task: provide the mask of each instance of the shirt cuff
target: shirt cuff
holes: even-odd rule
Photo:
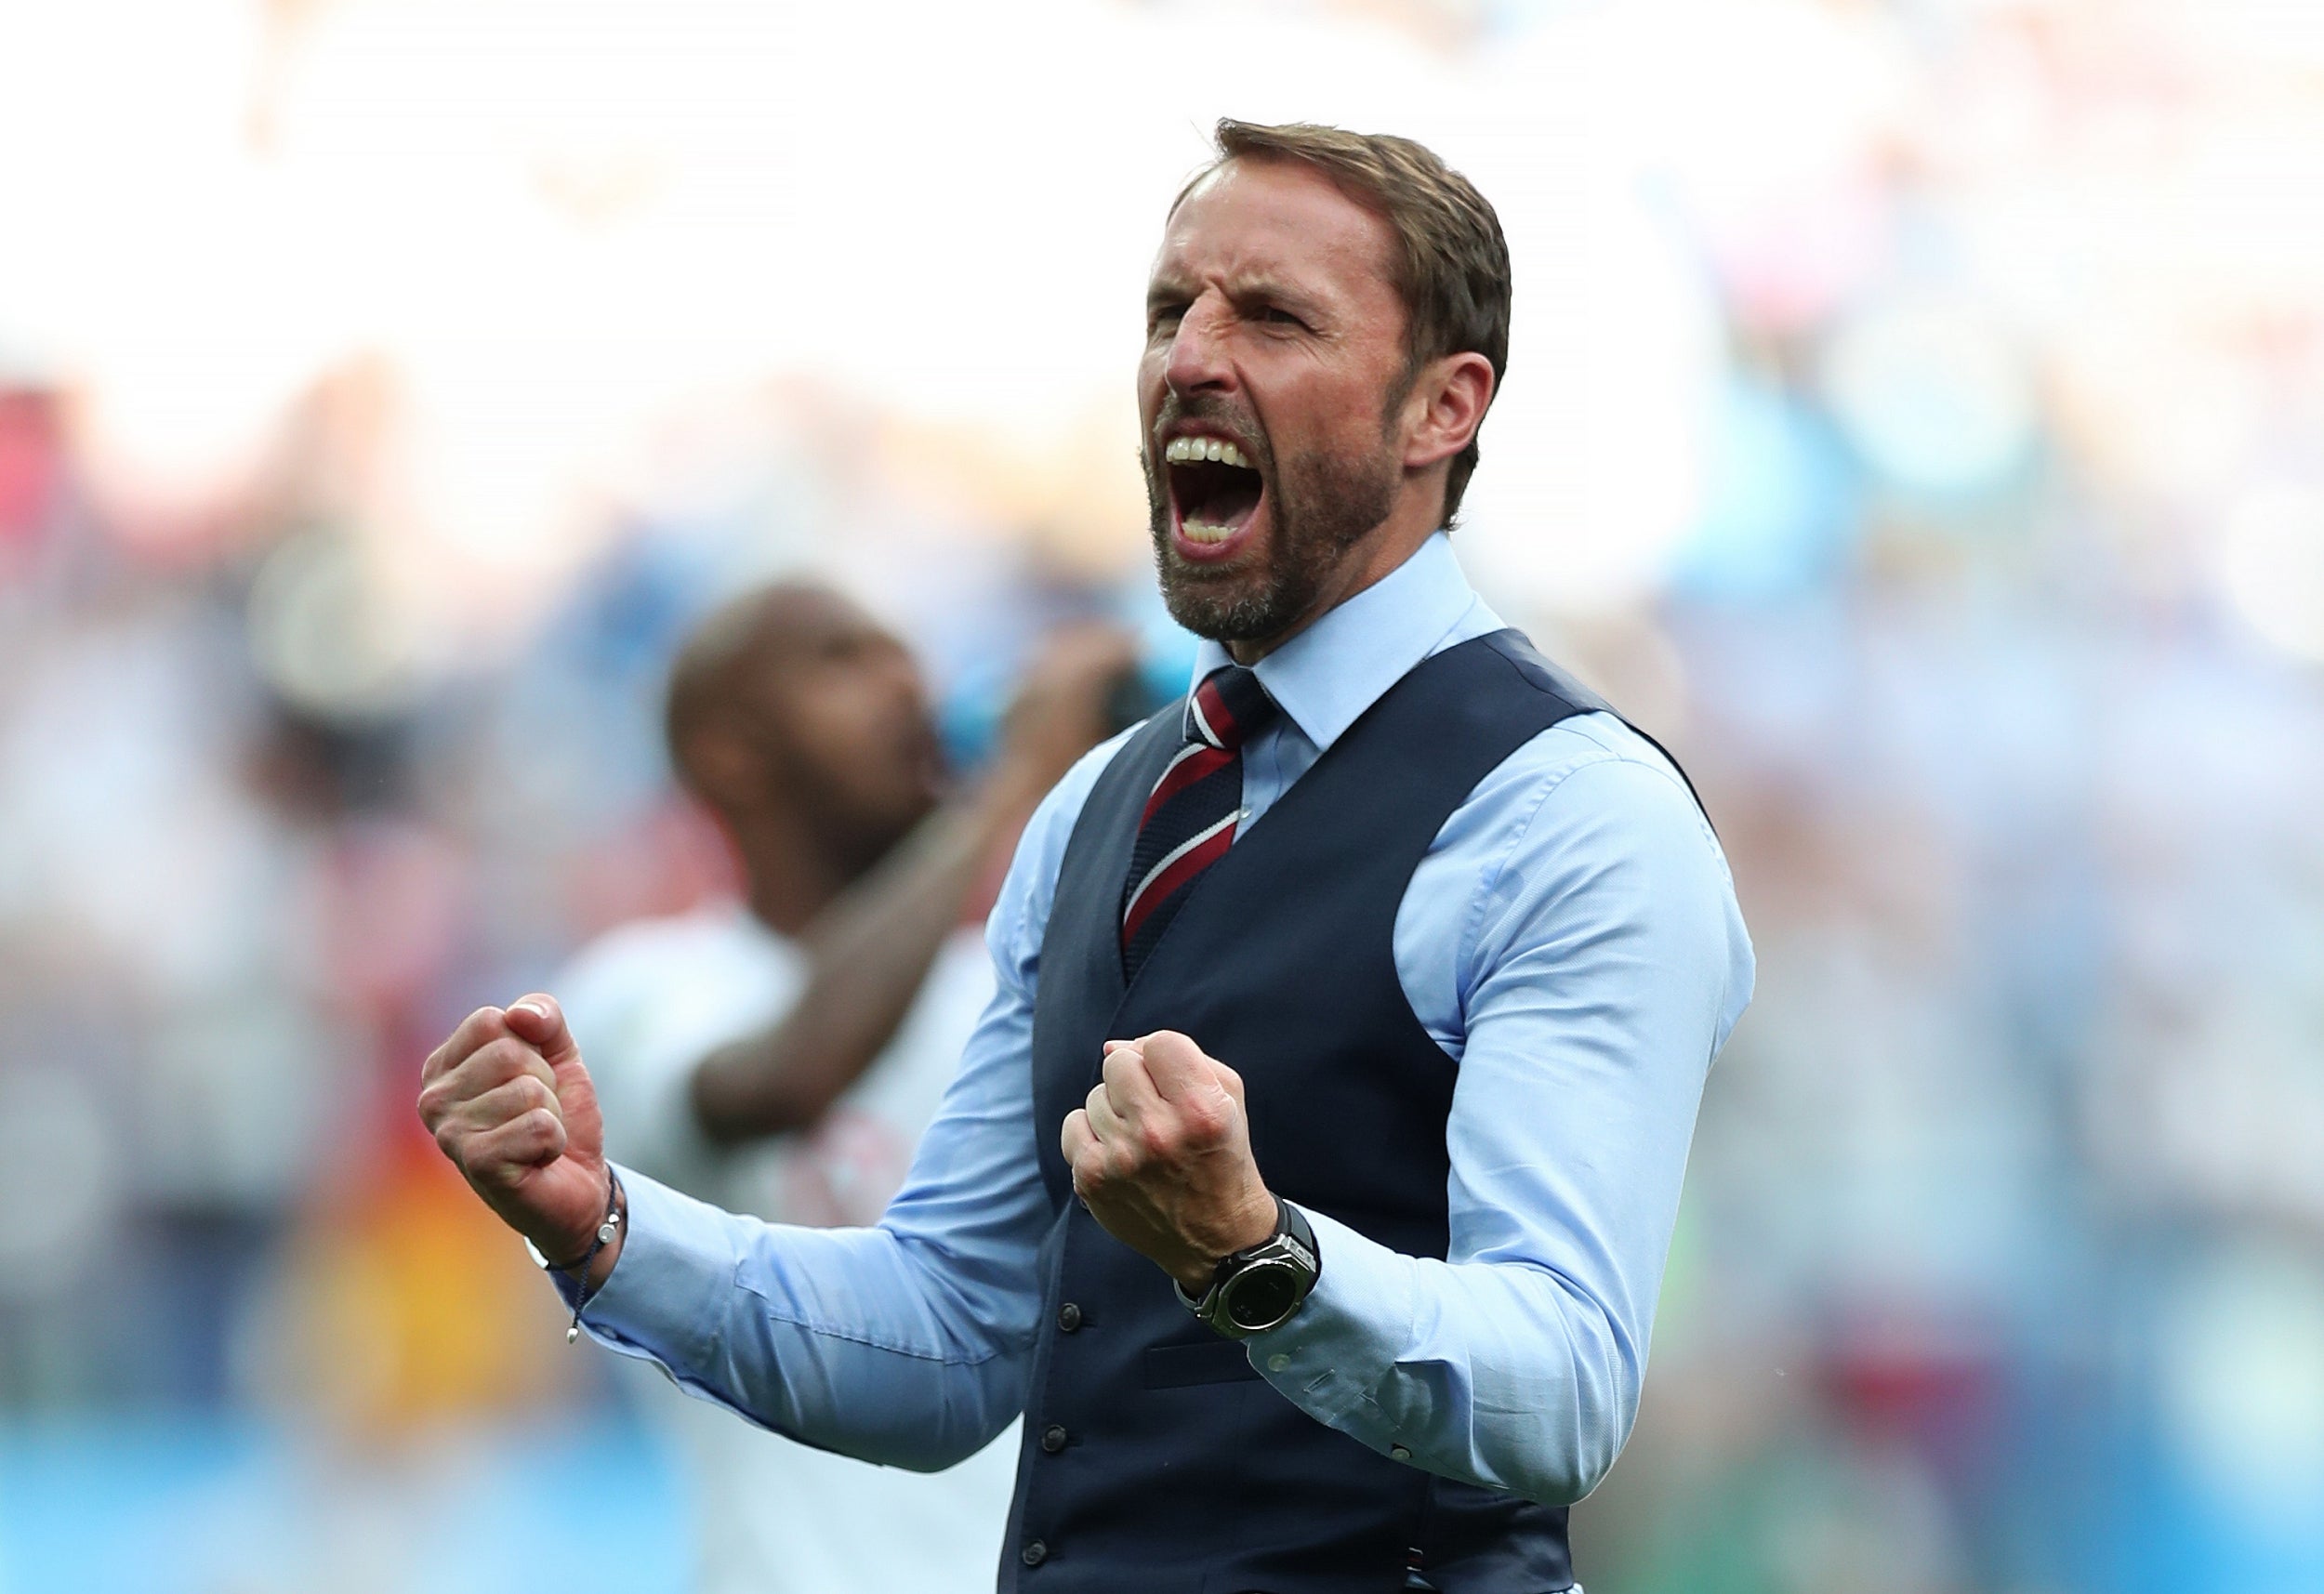
[[[622,1249],[610,1274],[581,1312],[582,1326],[593,1340],[627,1354],[645,1356],[668,1367],[699,1365],[712,1337],[714,1314],[704,1310],[705,1301],[724,1301],[740,1260],[726,1232],[725,1215],[622,1165],[616,1165],[628,1212]],[[550,1274],[569,1307],[577,1298],[578,1285],[565,1274]]]
[[[1400,1447],[1389,1419],[1374,1398],[1411,1340],[1416,1261],[1322,1214],[1301,1205],[1317,1238],[1321,1270],[1315,1287],[1290,1319],[1279,1327],[1251,1337],[1246,1341],[1253,1366],[1287,1398],[1326,1424],[1392,1456]]]

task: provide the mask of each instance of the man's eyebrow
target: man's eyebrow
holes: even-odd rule
[[[1231,278],[1223,284],[1229,297],[1238,305],[1265,300],[1309,312],[1319,312],[1325,306],[1314,295],[1302,291],[1279,279],[1268,276],[1252,275]],[[1149,310],[1195,297],[1201,290],[1182,278],[1158,276],[1152,281],[1145,299]]]
[[[1238,301],[1266,300],[1295,308],[1313,310],[1323,307],[1314,295],[1299,289],[1281,280],[1261,274],[1231,280],[1227,285],[1229,296]]]

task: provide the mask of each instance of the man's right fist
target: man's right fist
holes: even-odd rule
[[[605,1214],[608,1189],[601,1116],[594,1090],[557,1002],[545,995],[529,995],[507,1008],[482,1008],[471,1014],[424,1063],[417,1112],[440,1147],[488,1206],[554,1261],[582,1257]]]

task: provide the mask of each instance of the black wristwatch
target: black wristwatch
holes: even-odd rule
[[[1299,1208],[1277,1198],[1277,1230],[1268,1240],[1227,1256],[1218,1265],[1208,1287],[1199,1298],[1191,1297],[1173,1280],[1172,1286],[1182,1303],[1219,1334],[1236,1340],[1280,1326],[1299,1310],[1320,1276],[1320,1253],[1312,1227]]]

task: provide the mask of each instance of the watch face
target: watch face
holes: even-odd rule
[[[1301,1300],[1305,1276],[1299,1268],[1282,1260],[1260,1261],[1235,1276],[1227,1284],[1221,1302],[1226,1316],[1239,1328],[1247,1332],[1261,1332],[1283,1321]]]

